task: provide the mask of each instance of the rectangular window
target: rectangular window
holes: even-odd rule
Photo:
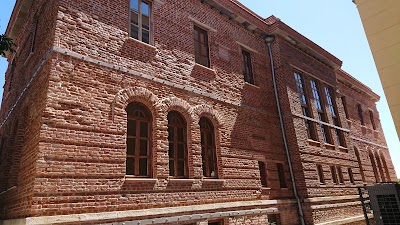
[[[318,164],[317,165],[317,171],[320,184],[325,184],[324,172],[323,169],[322,165]]]
[[[35,48],[36,40],[38,25],[38,17],[36,16],[35,15],[34,20],[31,33],[31,39],[30,48],[32,53],[34,52]]]
[[[319,89],[315,80],[310,80],[311,86],[312,91],[316,107],[318,114],[318,119],[321,121],[326,123],[328,121],[327,120],[323,106],[320,96]],[[333,144],[329,129],[326,125],[320,124],[321,132],[325,143]]]
[[[328,105],[332,118],[332,120],[335,126],[337,127],[341,127],[341,123],[340,118],[337,113],[336,102],[330,87],[325,86],[324,88],[325,92],[326,98]],[[335,132],[337,141],[340,146],[346,147],[347,145],[346,146],[344,135],[342,130],[335,128]]]
[[[302,109],[302,114],[307,117],[312,118],[312,115],[309,106],[307,95],[305,90],[304,85],[303,79],[301,75],[297,73],[293,73],[296,81],[297,90],[299,94],[300,101]],[[315,131],[314,124],[311,120],[305,119],[304,120],[307,132],[308,138],[312,140],[317,140],[317,136]]]
[[[267,181],[266,166],[265,162],[259,161],[258,160],[260,175],[261,184],[263,187],[267,187]]]
[[[272,215],[268,215],[268,225],[278,225],[282,224],[280,222],[280,218],[279,214],[270,214]]]
[[[354,176],[351,168],[348,168],[349,180],[351,184],[355,184]]]
[[[283,188],[287,188],[286,180],[285,176],[284,167],[282,163],[277,163],[278,177],[279,177],[280,187]]]
[[[359,119],[361,123],[361,125],[364,125],[364,121],[363,114],[362,106],[359,104],[357,104],[357,108]]]
[[[14,58],[11,64],[10,74],[9,77],[8,92],[11,92],[13,87],[13,81],[16,65],[15,60]]]
[[[374,119],[374,115],[372,110],[369,111],[369,112],[371,124],[373,128],[373,130],[376,130],[375,120]]]
[[[344,179],[342,170],[340,166],[337,166],[337,172],[340,184],[344,184]]]
[[[134,38],[145,43],[150,44],[151,32],[150,26],[151,24],[151,6],[150,2],[143,0],[130,0],[130,37]]]
[[[344,109],[345,115],[347,119],[349,119],[349,115],[347,105],[346,97],[344,96],[341,97],[341,98]]]
[[[196,26],[194,26],[194,32],[193,30],[194,35],[195,55],[195,62],[202,65],[206,67],[210,67],[209,53],[208,40],[208,36],[207,31],[204,30]]]
[[[330,168],[332,176],[332,182],[335,184],[339,184],[337,176],[336,167],[334,166],[330,166]]]
[[[222,221],[215,221],[213,222],[208,222],[208,225],[222,225]]]
[[[252,67],[251,56],[249,52],[244,50],[242,50],[243,59],[244,67],[244,76],[245,82],[252,84],[254,84],[254,79]]]

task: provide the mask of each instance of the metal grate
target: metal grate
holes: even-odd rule
[[[390,195],[377,195],[377,199],[382,220],[385,225],[396,225],[400,224],[400,208],[399,203],[397,200],[396,195],[392,194],[388,194]]]

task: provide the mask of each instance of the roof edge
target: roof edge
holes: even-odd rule
[[[345,71],[341,69],[340,68],[337,72],[337,76],[338,80],[343,82],[349,86],[349,87],[361,92],[367,95],[373,100],[376,102],[380,100],[380,96],[373,91],[372,90],[372,89],[367,86],[360,81],[355,78]]]

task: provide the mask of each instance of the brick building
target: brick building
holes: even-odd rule
[[[8,55],[9,67],[6,73],[4,91],[0,114],[1,122],[0,163],[0,224],[94,224],[109,223],[144,224],[294,224],[364,224],[356,187],[395,180],[396,176],[383,134],[375,104],[380,98],[367,87],[340,69],[341,61],[273,16],[263,19],[235,0],[191,0],[183,1],[161,0],[89,1],[73,0],[17,0],[7,31],[19,46],[16,52]]]

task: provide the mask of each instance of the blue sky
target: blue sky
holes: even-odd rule
[[[400,144],[379,78],[374,62],[363,28],[356,6],[351,0],[308,0],[304,1],[294,0],[239,0],[245,5],[261,16],[266,17],[274,15],[296,30],[334,55],[343,61],[343,69],[371,88],[375,92],[381,96],[381,100],[377,103],[381,121],[391,154],[392,159],[397,171],[398,177],[400,177]],[[5,32],[15,0],[1,0],[0,15],[0,34]],[[7,68],[7,62],[4,58],[0,58],[0,87],[4,86],[4,75]],[[0,88],[0,96],[2,96],[3,89]]]

